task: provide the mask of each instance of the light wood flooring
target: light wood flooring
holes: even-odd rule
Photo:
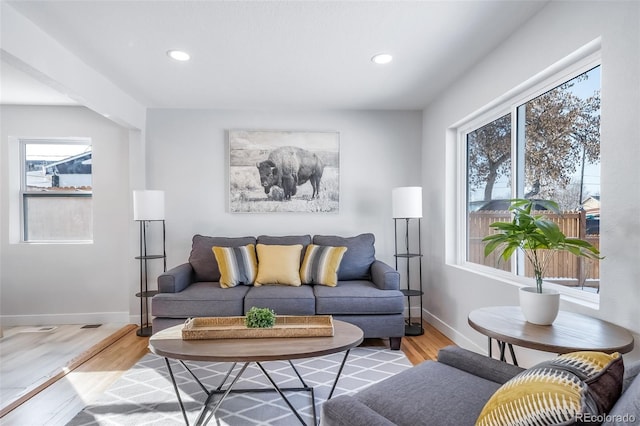
[[[64,425],[70,420],[85,406],[97,398],[126,371],[148,352],[148,338],[138,337],[135,332],[136,328],[131,325],[119,338],[85,360],[73,369],[17,407],[0,418],[0,424],[4,426],[30,426],[45,425],[49,426]],[[425,334],[420,336],[404,336],[401,349],[413,365],[429,359],[435,359],[440,348],[454,343],[430,325],[425,323]],[[388,346],[388,342],[380,339],[366,339],[362,346]]]

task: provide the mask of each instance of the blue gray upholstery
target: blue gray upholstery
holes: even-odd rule
[[[609,416],[603,424],[605,426],[640,423],[640,377],[638,373],[640,373],[640,361],[630,365],[625,365],[625,374],[623,384],[623,393],[609,413]]]
[[[199,235],[195,235],[192,240],[192,250],[189,259],[189,263],[193,269],[195,281],[218,281],[220,278],[220,273],[218,265],[212,250],[212,246],[227,247],[237,247],[252,244],[256,244],[256,239],[252,237],[229,238],[225,237],[212,237]]]
[[[289,236],[272,236],[262,235],[257,238],[257,244],[272,245],[294,245],[299,244],[303,246],[301,253],[301,257],[300,262],[302,265],[306,248],[311,242],[311,235]]]
[[[371,273],[370,268],[375,259],[375,250],[374,246],[375,238],[373,234],[368,233],[352,237],[347,237],[320,235],[313,236],[313,243],[317,245],[328,246],[343,246],[348,248],[343,257],[338,274],[338,280],[346,280],[369,279]]]
[[[354,280],[352,281],[339,281],[337,287],[331,287],[318,285],[313,287],[313,292],[315,296],[315,310],[317,314],[330,315],[349,315],[394,314],[402,311],[404,307],[404,298],[401,293],[384,290],[379,289],[373,282],[364,280]]]
[[[277,314],[284,315],[315,315],[316,313],[314,292],[312,286],[304,285],[295,287],[280,285],[274,286],[265,285],[257,287],[251,287],[249,291],[244,298],[244,311],[242,315],[246,314],[252,307],[269,308],[274,310]]]
[[[194,235],[188,263],[183,263],[158,276],[158,294],[152,298],[153,332],[178,324],[191,317],[220,316],[243,316],[252,306],[272,308],[279,315],[332,315],[336,318],[356,325],[363,330],[365,338],[390,338],[392,347],[399,350],[401,338],[404,334],[404,297],[399,289],[399,274],[387,264],[375,259],[374,236],[369,233],[351,237],[298,235],[290,236],[273,236],[265,235],[230,238]],[[220,272],[212,250],[212,246],[235,247],[250,244],[283,245],[301,244],[305,248],[312,242],[317,245],[346,246],[347,250],[338,269],[338,285],[334,287],[305,284],[297,287],[282,285],[265,285],[257,287],[242,285],[230,288],[221,288],[219,284]],[[304,248],[301,254],[301,263],[304,256]]]
[[[342,395],[323,403],[320,423],[324,426],[368,426],[372,425],[429,426],[472,426],[488,400],[501,386],[524,369],[454,346],[450,346],[438,351],[438,361],[426,361],[350,396]],[[625,385],[622,395],[609,414],[604,425],[632,424],[640,419],[640,381],[637,377],[640,361],[625,367]]]
[[[229,288],[221,288],[219,282],[194,282],[182,291],[174,293],[158,293],[152,300],[152,306],[153,312],[161,312],[163,317],[176,318],[185,318],[185,312],[190,317],[227,316],[239,316],[244,315],[244,305],[243,300],[245,296],[252,287],[241,285]]]

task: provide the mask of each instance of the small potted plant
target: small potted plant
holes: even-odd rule
[[[247,313],[245,319],[245,324],[247,328],[270,328],[274,326],[276,321],[276,317],[275,313],[272,309],[266,308],[260,308],[253,306]]]
[[[557,224],[541,215],[532,215],[533,201],[525,199],[513,199],[509,208],[513,215],[512,222],[493,222],[490,227],[500,231],[485,237],[483,241],[487,243],[484,250],[485,257],[496,250],[501,249],[500,258],[506,261],[519,249],[523,252],[533,267],[536,287],[526,287],[521,289],[520,294],[521,307],[527,321],[537,324],[546,325],[551,324],[557,315],[559,304],[559,292],[543,289],[542,285],[545,272],[550,260],[555,253],[561,251],[566,251],[578,256],[594,259],[602,259],[599,250],[589,242],[576,238],[567,238]],[[536,200],[536,204],[556,213],[560,213],[557,202]],[[543,297],[553,299],[544,302],[540,305],[530,306],[529,301],[532,296],[537,299]],[[543,295],[538,298],[534,295]]]

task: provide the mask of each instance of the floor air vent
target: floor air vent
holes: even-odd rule
[[[86,329],[97,328],[101,326],[103,324],[89,324],[81,327],[82,329]]]
[[[46,333],[51,332],[57,329],[57,326],[42,326],[38,327],[36,327],[26,328],[18,331],[21,333]]]

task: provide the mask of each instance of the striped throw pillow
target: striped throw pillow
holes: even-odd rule
[[[248,245],[237,247],[220,247],[214,246],[212,249],[220,270],[220,286],[223,288],[229,288],[241,284],[252,285],[256,279],[257,269],[257,261],[255,247],[252,243]]]
[[[337,273],[344,254],[347,250],[347,247],[342,247],[322,246],[310,244],[306,250],[304,259],[300,269],[300,273],[301,281],[306,284],[319,284],[334,287],[337,285]]]
[[[610,410],[621,394],[624,369],[623,360],[619,353],[609,354],[598,352],[583,351],[561,355],[552,360],[543,362],[520,373],[499,388],[485,405],[476,422],[476,426],[534,425],[538,426],[551,425],[590,424],[593,420],[601,417]]]

